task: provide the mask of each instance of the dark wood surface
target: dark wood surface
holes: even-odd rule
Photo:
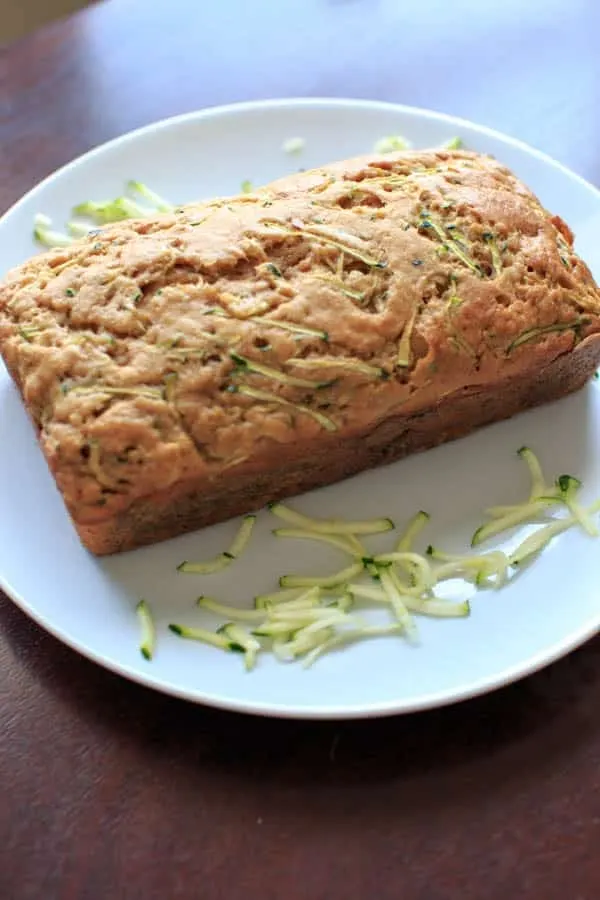
[[[591,900],[600,895],[600,647],[597,639],[566,659],[517,685],[459,706],[418,715],[361,723],[275,722],[213,711],[151,693],[87,662],[36,627],[8,600],[0,597],[0,897],[10,900],[172,900],[368,900]],[[307,95],[371,97],[430,107],[472,118],[518,136],[554,155],[599,184],[600,10],[594,0],[506,0],[502,3],[374,0],[220,0],[216,4],[194,0],[114,0],[52,26],[7,49],[2,58],[8,89],[8,114],[1,122],[0,208],[6,207],[53,169],[100,142],[161,117],[214,104],[254,98]]]

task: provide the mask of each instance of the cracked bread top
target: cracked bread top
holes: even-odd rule
[[[494,384],[510,374],[525,377],[600,329],[600,294],[586,265],[575,255],[568,226],[545,211],[533,194],[497,161],[468,151],[405,152],[357,158],[281,180],[251,194],[185,206],[171,214],[111,225],[69,247],[43,253],[9,273],[0,290],[0,349],[39,431],[41,444],[72,515],[81,522],[106,519],[135,500],[186,479],[211,479],[234,467],[261,470],[297,448],[367,432],[387,417],[431,408],[441,396],[459,389]]]

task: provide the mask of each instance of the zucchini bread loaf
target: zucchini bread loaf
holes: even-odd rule
[[[177,535],[445,441],[581,387],[600,363],[600,294],[587,267],[574,253],[569,227],[546,211],[528,189],[496,161],[467,151],[400,152],[353,159],[278,181],[254,193],[187,206],[169,214],[111,225],[69,247],[43,253],[9,273],[0,289],[0,351],[36,428],[42,450],[83,543],[97,555],[120,551]]]

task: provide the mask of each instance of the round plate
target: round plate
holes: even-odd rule
[[[239,711],[293,717],[363,717],[405,712],[449,703],[502,686],[556,659],[596,633],[600,625],[598,545],[576,528],[555,540],[538,561],[502,590],[478,592],[467,620],[419,620],[420,643],[414,647],[394,637],[367,641],[325,656],[309,669],[263,656],[254,672],[246,674],[239,656],[178,638],[166,629],[171,621],[214,626],[217,621],[195,609],[194,599],[202,592],[232,603],[249,605],[254,594],[275,589],[277,576],[285,572],[328,573],[345,563],[336,549],[272,537],[273,514],[262,512],[248,552],[223,574],[201,577],[179,575],[174,568],[183,559],[206,559],[227,546],[238,524],[229,522],[149,548],[106,559],[94,559],[79,544],[37,445],[16,391],[3,368],[0,372],[0,584],[21,608],[56,637],[102,665],[146,685],[188,699]],[[536,191],[544,204],[567,220],[577,235],[577,248],[599,276],[600,194],[587,183],[542,154],[490,130],[435,113],[375,102],[310,99],[254,103],[209,110],[161,122],[120,138],[71,163],[32,190],[0,222],[0,271],[4,271],[37,251],[31,237],[33,216],[40,210],[62,224],[78,201],[116,196],[130,177],[142,180],[176,203],[237,191],[245,178],[259,184],[289,172],[369,151],[382,135],[403,134],[417,147],[432,146],[459,135],[470,148],[495,155]],[[536,449],[549,476],[569,472],[584,480],[584,500],[600,496],[600,472],[596,461],[600,436],[600,391],[594,382],[574,396],[485,429],[469,437],[296,499],[293,506],[310,514],[347,517],[390,516],[401,526],[417,509],[427,509],[433,518],[423,540],[454,551],[465,547],[486,506],[522,501],[528,490],[527,471],[514,452],[524,444]],[[158,636],[155,658],[149,663],[140,654],[135,604],[144,596],[155,611]],[[305,149],[298,157],[283,153],[282,142],[296,135],[305,139]],[[391,546],[383,535],[372,546]]]

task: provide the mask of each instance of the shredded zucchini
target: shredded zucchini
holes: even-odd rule
[[[390,572],[385,569],[381,569],[379,575],[382,588],[384,592],[387,596],[397,619],[407,637],[412,641],[416,640],[417,634],[416,627],[414,621],[409,612],[403,597],[394,578],[392,576]]]
[[[575,495],[581,486],[579,481],[571,476],[560,476],[552,487],[548,485],[537,456],[529,447],[521,447],[517,454],[526,464],[529,470],[531,485],[529,497],[525,503],[508,506],[493,507],[487,510],[492,520],[481,526],[475,531],[471,542],[472,546],[477,546],[490,538],[522,524],[533,521],[541,517],[553,506],[564,504],[573,511],[579,509]],[[595,526],[588,520],[581,520],[584,526],[592,535],[596,533]]]
[[[174,623],[168,625],[170,631],[182,638],[203,642],[224,650],[245,653],[245,648],[238,643],[234,643],[223,634],[215,633],[203,628],[186,626]]]
[[[436,617],[463,617],[470,614],[470,604],[466,601],[455,602],[443,600],[429,595],[423,598],[419,598],[408,595],[403,595],[403,602],[407,610],[421,614]],[[358,599],[364,599],[376,603],[389,604],[389,595],[380,588],[370,585],[349,583],[346,588],[350,595]]]
[[[374,557],[374,562],[376,566],[384,565],[388,563],[391,563],[410,573],[411,581],[411,592],[422,593],[430,589],[434,582],[430,566],[427,558],[419,554],[412,552],[394,552],[386,554],[380,554]]]
[[[256,389],[244,384],[238,385],[230,385],[231,393],[239,393],[260,401],[288,407],[294,409],[298,412],[313,418],[323,429],[330,432],[337,431],[337,425],[332,419],[307,406],[290,402],[282,397],[262,390]]]
[[[536,455],[529,447],[523,446],[517,452],[518,456],[525,461],[530,473],[531,481],[530,501],[536,500],[541,496],[550,493],[544,477],[539,459]]]
[[[419,230],[429,232],[435,235],[444,250],[453,254],[465,265],[472,271],[480,277],[483,277],[483,271],[481,267],[466,251],[461,241],[456,239],[451,230],[433,218],[427,210],[423,210],[420,214]]]
[[[557,499],[550,499],[546,500],[539,500],[524,504],[513,511],[484,525],[480,526],[474,533],[471,542],[472,547],[477,546],[492,537],[500,534],[519,525],[526,523],[537,517],[542,512],[546,510],[552,505],[560,501]]]
[[[380,588],[373,585],[349,582],[346,586],[346,589],[352,597],[360,599],[365,599],[370,601],[386,603],[388,602],[388,598],[385,592]]]
[[[292,220],[290,229],[285,223],[276,221],[268,221],[263,224],[271,230],[274,235],[287,236],[295,238],[300,238],[304,237],[310,240],[319,242],[326,246],[334,248],[363,263],[371,268],[382,269],[387,267],[387,261],[380,259],[375,259],[352,244],[357,239],[352,235],[346,235],[346,240],[333,238],[330,231],[326,231],[317,225],[310,225],[300,221]]]
[[[266,316],[251,316],[246,320],[258,323],[260,323],[286,331],[290,332],[300,337],[313,338],[326,342],[329,340],[327,332],[308,328],[284,321],[272,319]],[[295,364],[299,360],[293,360]]]
[[[231,622],[223,625],[218,628],[216,634],[223,637],[229,641],[229,649],[244,652],[244,657],[246,670],[250,671],[254,667],[257,655],[261,648],[260,642],[252,635],[247,632],[243,627],[235,623]]]
[[[127,185],[128,189],[134,193],[137,193],[159,212],[173,212],[174,206],[148,187],[146,184],[136,180],[130,180]]]
[[[264,611],[256,609],[250,610],[242,609],[221,603],[211,598],[204,596],[200,596],[197,601],[198,606],[216,614],[227,618],[250,622],[260,622],[264,617]]]
[[[103,225],[133,218],[142,218],[150,214],[151,210],[145,209],[129,198],[123,196],[112,200],[99,202],[87,201],[74,207],[73,214],[79,216],[87,217],[99,225]]]
[[[254,373],[282,384],[306,388],[315,390],[319,390],[330,386],[333,382],[329,381],[318,382],[311,380],[296,377],[249,359],[233,351],[229,354],[239,371],[243,372]]]
[[[52,222],[50,218],[41,214],[37,214],[34,220],[33,236],[37,242],[48,248],[68,246],[73,243],[73,239],[67,234],[53,229]]]
[[[318,519],[307,516],[292,510],[288,507],[281,503],[274,503],[269,506],[272,513],[278,517],[299,528],[324,534],[335,534],[339,535],[350,534],[375,534],[393,530],[395,526],[392,520],[388,518],[352,521],[336,519]]]
[[[384,369],[380,367],[376,367],[360,361],[341,358],[300,357],[291,359],[288,361],[290,365],[297,367],[308,369],[320,369],[331,368],[344,371],[355,372],[379,379],[386,379],[388,376]]]
[[[415,305],[410,316],[403,329],[398,347],[398,352],[396,362],[396,366],[403,368],[408,368],[411,364],[411,342],[415,324],[418,313],[418,306]]]
[[[156,636],[154,620],[150,607],[146,601],[142,599],[137,603],[136,610],[141,629],[140,651],[145,660],[151,661],[154,655],[156,642]]]
[[[572,515],[590,536],[595,537],[599,535],[598,527],[593,523],[590,516],[578,501],[576,496],[581,486],[581,482],[572,476],[568,475],[560,475],[556,482],[562,498]]]
[[[390,552],[372,553],[359,539],[359,534],[369,536],[393,530],[391,519],[356,520],[318,519],[300,514],[281,503],[271,504],[271,511],[292,526],[273,530],[277,537],[320,541],[346,553],[352,560],[348,566],[327,576],[282,575],[279,580],[281,590],[256,596],[253,609],[242,609],[202,596],[197,601],[199,607],[227,620],[216,632],[174,623],[168,627],[178,636],[242,654],[247,671],[254,669],[259,652],[267,650],[283,663],[301,660],[308,667],[324,654],[352,642],[382,635],[400,635],[413,644],[417,638],[415,615],[443,619],[468,617],[472,612],[469,600],[447,600],[435,594],[437,584],[456,578],[477,588],[499,588],[521,567],[535,558],[556,536],[577,524],[594,537],[600,532],[593,518],[600,510],[600,499],[587,508],[576,498],[582,482],[570,475],[561,475],[549,488],[537,456],[526,446],[518,452],[528,468],[532,485],[525,503],[499,507],[489,523],[476,531],[474,542],[518,524],[530,523],[552,506],[561,505],[569,512],[564,518],[549,518],[545,525],[528,536],[509,556],[499,549],[482,554],[448,553],[431,545],[421,554],[414,550],[415,539],[430,519],[422,510],[413,516]],[[241,553],[247,544],[255,517],[246,517],[230,549],[205,563],[181,564],[180,571],[217,571]],[[393,619],[386,624],[371,624],[360,616],[365,605]],[[154,635],[142,641],[151,659]],[[149,627],[144,617],[143,628]]]
[[[410,143],[403,137],[399,135],[389,135],[378,140],[373,147],[373,152],[382,154],[392,152],[406,150],[410,148]]]
[[[529,561],[546,547],[554,537],[567,530],[579,521],[574,515],[561,519],[555,520],[527,537],[510,556],[510,565],[515,566],[520,566]],[[600,510],[600,500],[597,500],[585,510],[586,517],[597,514]]]
[[[312,540],[326,543],[354,556],[356,556],[356,549],[351,542],[344,538],[331,534],[325,534],[313,530],[294,528],[279,528],[272,531],[275,536],[282,537]]]
[[[69,221],[66,226],[68,234],[53,229],[51,220],[43,214],[35,215],[33,236],[37,242],[47,247],[69,246],[77,239],[86,237],[95,231],[95,227],[129,219],[146,217],[160,213],[172,212],[174,207],[140,181],[131,180],[126,184],[129,192],[145,200],[147,205],[143,205],[130,197],[123,195],[112,200],[100,201],[85,201],[73,207],[73,215],[85,218],[90,222]]]
[[[76,385],[72,387],[64,389],[63,393],[76,395],[95,394],[106,394],[114,396],[127,396],[144,397],[150,399],[161,399],[163,396],[163,389],[149,386],[143,387],[111,386],[98,383],[94,385]]]
[[[292,155],[300,154],[304,148],[306,143],[305,139],[300,137],[291,137],[283,142],[282,148],[285,153]]]
[[[579,318],[571,322],[563,322],[550,325],[530,328],[523,332],[510,343],[506,351],[508,356],[513,351],[524,344],[552,333],[561,333],[572,330],[575,338],[580,328],[586,320]]]
[[[509,558],[501,551],[494,551],[480,556],[476,555],[456,555],[443,553],[431,546],[427,548],[427,553],[432,559],[444,562],[434,570],[435,583],[458,577],[474,583],[478,586],[493,586],[498,588],[504,584],[508,575]]]
[[[320,587],[313,587],[308,589],[289,589],[286,591],[279,591],[280,595],[297,593],[297,596],[287,599],[283,599],[270,603],[265,604],[266,608],[270,610],[273,615],[282,610],[290,610],[307,609],[316,606],[321,600],[322,593]]]
[[[293,609],[279,607],[275,609],[270,613],[270,617],[273,622],[288,622],[300,627],[316,624],[325,621],[346,621],[347,617],[347,613],[334,607],[321,608],[311,605],[306,607]]]
[[[254,605],[256,609],[264,609],[273,604],[283,603],[293,599],[296,599],[307,592],[301,588],[290,588],[269,593],[254,596]]]
[[[68,233],[72,238],[77,238],[86,237],[95,230],[91,225],[85,224],[71,220],[66,225]]]
[[[204,562],[194,562],[184,561],[178,565],[177,571],[187,574],[211,574],[222,570],[230,565],[234,560],[240,556],[245,549],[250,539],[256,520],[256,515],[245,516],[233,541],[228,550],[222,552],[212,559]]]
[[[364,567],[362,563],[355,563],[329,576],[315,577],[295,575],[282,575],[279,580],[280,587],[285,588],[290,587],[316,587],[329,588],[344,585],[357,575],[361,573]]]
[[[418,614],[438,618],[459,618],[468,617],[471,612],[471,607],[468,600],[455,602],[443,600],[437,598],[418,600],[411,598],[405,601],[409,610]]]
[[[385,636],[402,633],[404,629],[401,623],[382,626],[366,626],[359,629],[349,630],[343,631],[330,637],[318,645],[307,654],[303,663],[304,667],[308,668],[322,655],[346,644],[370,638]]]
[[[431,516],[428,513],[421,510],[411,519],[396,544],[396,552],[407,552],[412,550],[414,540],[429,521]]]

